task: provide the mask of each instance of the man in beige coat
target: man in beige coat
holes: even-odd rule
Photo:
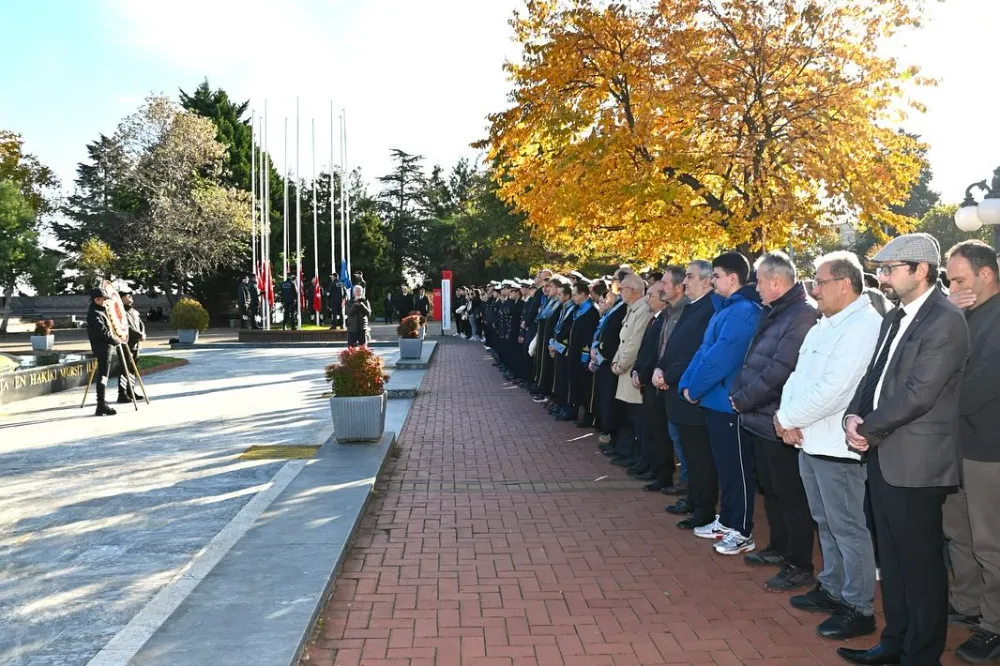
[[[620,454],[611,459],[613,463],[619,466],[628,467],[640,461],[638,442],[640,433],[642,393],[634,384],[631,375],[647,325],[652,320],[653,316],[645,296],[646,285],[642,278],[634,274],[628,274],[621,280],[621,296],[627,307],[627,311],[621,330],[619,347],[612,363],[612,372],[619,377],[616,395],[616,406],[623,418],[618,421],[623,424],[616,435],[615,447]]]

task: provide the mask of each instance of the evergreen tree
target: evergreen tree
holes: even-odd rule
[[[251,158],[252,132],[246,115],[250,102],[233,103],[223,89],[212,90],[206,77],[190,95],[180,89],[180,102],[182,107],[212,121],[217,131],[216,138],[227,150],[224,170],[220,179],[222,183],[248,191],[251,189]]]

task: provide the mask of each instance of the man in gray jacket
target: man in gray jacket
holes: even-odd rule
[[[948,497],[944,507],[944,532],[949,541],[950,558],[954,575],[950,589],[949,622],[974,629],[974,633],[956,649],[957,656],[973,663],[1000,660],[1000,511],[1000,438],[1000,382],[996,373],[1000,364],[1000,308],[1000,276],[995,249],[979,241],[971,240],[957,244],[948,252],[947,269],[951,287],[949,301],[965,310],[971,341],[969,362],[961,385],[960,422],[963,488]]]
[[[940,249],[934,237],[917,232],[895,238],[874,257],[882,280],[898,295],[901,304],[885,318],[872,360],[845,414],[844,425],[849,445],[867,456],[869,488],[878,543],[886,624],[879,644],[868,650],[840,648],[838,654],[851,662],[868,665],[938,666],[946,643],[948,583],[942,532],[942,508],[947,495],[959,486],[958,448],[959,404],[962,379],[969,350],[969,334],[964,314],[936,288]]]

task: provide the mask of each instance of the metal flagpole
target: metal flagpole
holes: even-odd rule
[[[314,251],[314,276],[316,279],[316,284],[313,289],[318,288],[319,280],[318,247],[318,222],[317,199],[317,183],[315,133],[315,119],[311,119],[312,141],[312,188]],[[314,314],[316,326],[320,324],[320,314],[317,310]],[[312,301],[315,303],[315,294]]]
[[[336,216],[333,214],[336,209],[333,204],[333,99],[330,102],[330,271],[333,273],[340,273],[337,269],[337,229]]]
[[[288,120],[286,116],[284,124],[284,167],[283,171],[284,189],[283,231],[283,279],[287,279],[288,267],[289,238],[288,231],[289,197],[289,175],[288,152]]]
[[[340,254],[341,264],[346,266],[346,225],[345,186],[343,152],[343,143],[342,139],[343,133],[343,117],[339,117],[340,147],[339,173],[340,187],[340,239],[341,243],[340,248]],[[339,276],[340,270],[338,265],[337,272]]]
[[[267,109],[268,103],[265,98],[264,107],[263,132],[262,142],[263,151],[262,162],[263,172],[262,177],[263,187],[262,208],[263,212],[262,233],[262,271],[264,275],[265,296],[264,300],[266,316],[264,323],[264,330],[270,329],[271,313],[270,299],[267,297],[271,290],[270,285],[270,180],[270,158],[268,150],[268,116]]]
[[[351,219],[352,215],[350,205],[350,170],[348,160],[347,133],[346,111],[342,109],[342,113],[344,118],[344,133],[343,137],[344,151],[344,167],[347,178],[347,187],[345,191],[345,197],[347,201],[346,209],[347,213],[347,261],[348,273],[353,278],[351,250]]]
[[[295,323],[297,328],[301,327],[301,322],[302,310],[301,305],[302,285],[301,281],[302,273],[301,230],[301,197],[300,186],[301,188],[299,153],[300,143],[300,124],[299,99],[297,96],[296,101],[296,182],[295,190],[296,198],[296,245],[295,249],[297,273],[295,280],[298,287],[298,296],[296,304],[298,315]]]
[[[256,122],[254,113],[252,110],[250,123],[252,148],[251,153],[252,164],[251,173],[251,223],[252,227],[251,231],[252,253],[252,272],[256,279],[257,274],[256,231]]]

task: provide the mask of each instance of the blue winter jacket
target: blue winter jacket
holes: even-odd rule
[[[746,285],[725,300],[713,295],[713,301],[716,311],[708,325],[702,344],[679,382],[677,391],[682,394],[686,388],[691,398],[707,409],[727,413],[734,413],[730,401],[730,389],[740,370],[749,345],[754,336],[762,310],[759,297],[754,286]]]

